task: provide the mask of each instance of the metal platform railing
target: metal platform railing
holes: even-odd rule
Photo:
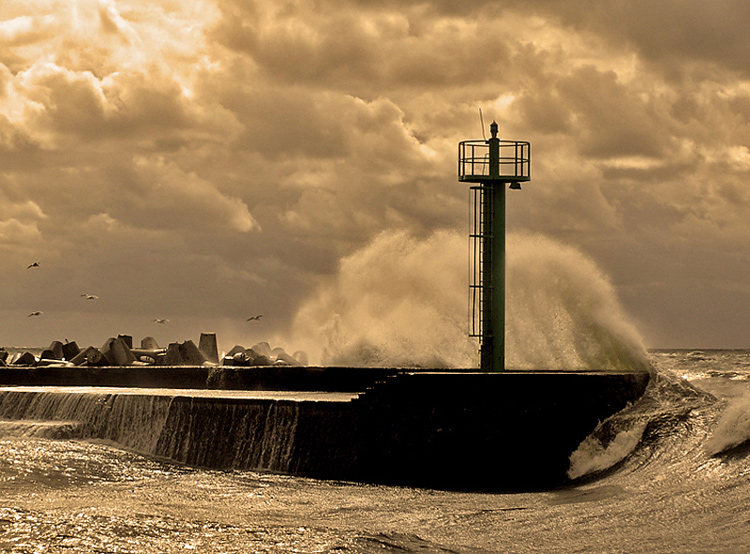
[[[500,140],[498,167],[490,168],[490,153],[489,142],[484,140],[470,140],[459,142],[458,165],[458,175],[459,181],[474,182],[500,181],[507,182],[530,181],[531,153],[531,142],[523,141]]]

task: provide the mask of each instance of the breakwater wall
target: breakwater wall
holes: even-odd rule
[[[397,368],[361,368],[305,366],[257,366],[251,367],[229,366],[204,366],[108,366],[101,367],[83,366],[51,366],[23,367],[9,366],[0,368],[0,385],[41,386],[85,386],[154,388],[245,390],[346,392],[363,392],[369,387],[386,378],[404,372]]]
[[[42,374],[56,383],[10,383],[4,367],[0,399],[0,420],[59,422],[73,438],[107,440],[144,454],[211,468],[265,470],[311,477],[457,489],[496,490],[532,490],[565,484],[569,456],[598,423],[641,397],[649,381],[648,372],[529,372],[479,373],[467,371],[411,371],[395,369],[323,368],[290,368],[301,374],[275,373],[279,368],[216,368],[204,377],[203,393],[180,390],[109,389],[100,391],[76,386],[105,386],[102,374],[80,374],[60,383],[61,374]],[[316,399],[296,398],[280,391],[305,390],[322,392]],[[172,375],[165,379],[152,378],[153,386],[163,387],[178,377]],[[277,396],[252,397],[252,390],[279,391]],[[223,394],[219,387],[247,391],[242,397]],[[352,373],[346,380],[335,378],[343,371]],[[161,378],[169,376],[169,368],[159,368]]]

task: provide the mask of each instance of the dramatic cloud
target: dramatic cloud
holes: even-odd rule
[[[591,3],[577,0],[526,2],[287,1],[47,0],[32,2],[4,1],[0,24],[0,247],[4,269],[0,275],[0,344],[47,343],[63,336],[95,344],[116,333],[163,334],[162,341],[197,337],[201,331],[216,330],[224,346],[292,336],[292,322],[319,299],[321,283],[334,283],[354,253],[385,247],[387,236],[408,236],[418,253],[443,233],[466,234],[467,187],[456,182],[456,143],[481,137],[478,108],[482,108],[486,124],[497,119],[502,137],[533,142],[532,183],[508,196],[508,228],[546,234],[584,252],[604,270],[650,346],[746,346],[744,315],[750,310],[750,253],[750,81],[746,35],[750,9],[737,0]],[[100,302],[80,304],[82,292],[97,292]],[[153,317],[170,317],[171,326],[150,327]],[[262,323],[247,325],[246,316],[264,312]],[[374,257],[370,267],[351,271],[379,275]],[[426,278],[442,279],[438,271],[426,269]],[[25,319],[32,310],[44,311],[44,317]]]

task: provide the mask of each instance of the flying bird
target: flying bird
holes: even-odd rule
[[[80,296],[85,298],[87,300],[97,300],[99,297],[97,295],[91,294],[81,294]]]
[[[169,322],[169,319],[163,318],[154,318],[153,321],[160,324],[165,324]]]
[[[26,269],[30,269],[36,267],[40,267],[40,266],[39,262],[34,262],[26,267],[28,268]]]
[[[260,315],[253,316],[246,319],[246,321],[248,321],[259,320],[262,316],[262,314],[258,314]]]
[[[30,313],[29,313],[27,317],[38,316],[42,315],[45,312],[39,311],[35,311]]]

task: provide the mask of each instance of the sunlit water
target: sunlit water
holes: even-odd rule
[[[750,551],[750,448],[746,442],[750,437],[750,351],[652,352],[659,376],[642,400],[604,425],[577,455],[576,470],[584,474],[576,485],[553,491],[512,494],[466,493],[326,481],[245,471],[206,470],[153,459],[106,444],[69,440],[74,422],[4,422],[0,430],[0,550],[8,552],[113,552],[124,553],[189,552],[313,552],[350,553],[417,552],[421,553],[460,552],[742,553]],[[504,452],[500,455],[522,456],[523,452]],[[476,463],[492,463],[489,457]]]

